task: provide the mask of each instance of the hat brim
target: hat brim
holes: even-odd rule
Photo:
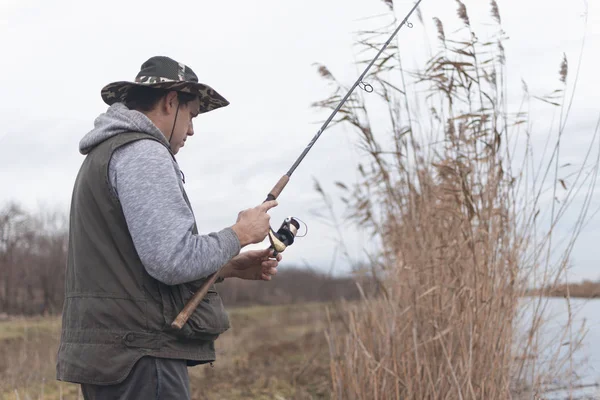
[[[199,96],[200,106],[199,113],[204,113],[210,111],[226,106],[230,104],[226,99],[215,90],[209,86],[205,84],[195,82],[183,81],[160,82],[154,83],[142,83],[123,81],[107,84],[101,91],[101,95],[103,100],[106,104],[111,105],[115,103],[124,101],[128,92],[132,87],[139,86],[176,91],[193,94]]]

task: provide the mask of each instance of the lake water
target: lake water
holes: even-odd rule
[[[570,299],[570,304],[572,324],[572,337],[576,336],[581,329],[583,323],[584,333],[582,347],[574,353],[572,368],[579,378],[579,384],[585,386],[600,383],[600,299]],[[547,298],[542,300],[545,305],[544,315],[546,322],[541,335],[540,354],[550,357],[558,352],[559,354],[567,352],[571,341],[569,335],[564,335],[566,325],[569,320],[569,309],[568,302],[563,298]],[[584,387],[573,391],[573,398],[600,399],[600,387]],[[569,391],[557,390],[547,397],[551,399],[569,399]],[[527,305],[525,313],[525,320],[529,314],[532,300],[524,300]],[[563,385],[557,382],[558,387]],[[569,363],[565,366],[570,368]]]

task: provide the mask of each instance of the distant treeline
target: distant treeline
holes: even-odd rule
[[[549,297],[561,297],[584,298],[600,298],[600,282],[594,282],[589,280],[585,280],[579,283],[560,284],[550,287],[539,289],[533,289],[528,291],[528,295],[536,296],[540,294]]]
[[[227,280],[217,286],[225,305],[243,306],[260,304],[265,305],[290,304],[302,302],[346,300],[355,300],[361,297],[355,279],[334,277],[304,268],[287,267],[282,263],[275,278],[271,282],[251,281],[244,281],[237,279]],[[375,286],[364,280],[360,284],[366,292],[372,293]]]
[[[62,311],[64,295],[64,281],[68,241],[68,220],[64,213],[46,211],[31,214],[15,203],[0,208],[0,314],[19,315],[58,314]],[[351,278],[334,277],[305,268],[295,268],[282,263],[276,276],[271,282],[243,281],[236,279],[227,280],[217,286],[227,306],[241,306],[259,304],[286,304],[309,301],[330,301],[344,298],[350,300],[358,298],[359,294],[355,281]]]
[[[34,215],[27,212],[15,204],[10,204],[0,209],[0,313],[29,315],[58,313],[62,310],[67,246],[67,224],[65,216],[57,212],[44,211]]]

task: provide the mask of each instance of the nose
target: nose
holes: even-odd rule
[[[191,120],[190,123],[188,127],[187,135],[190,136],[194,135],[194,130],[193,123]]]

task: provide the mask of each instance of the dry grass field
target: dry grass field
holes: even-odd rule
[[[213,366],[199,366],[190,368],[191,387],[194,399],[330,399],[329,353],[324,333],[326,322],[326,305],[310,303],[301,305],[277,306],[262,306],[234,309],[230,313],[233,328],[217,340],[218,359]],[[77,386],[55,381],[55,360],[60,332],[60,317],[16,319],[0,322],[0,399],[44,399],[82,399]]]

